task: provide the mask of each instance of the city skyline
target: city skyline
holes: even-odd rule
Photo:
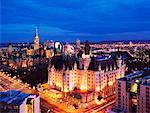
[[[136,41],[111,43],[91,43],[90,41],[82,42],[76,39],[75,43],[64,43],[57,41],[47,41],[41,44],[38,29],[35,29],[34,37],[32,39],[33,43],[26,43],[0,44],[0,91],[1,99],[0,97],[1,110],[2,112],[33,113],[81,113],[106,113],[119,112],[117,113],[132,112],[136,113],[143,112],[150,112],[149,102],[150,92],[150,41]]]
[[[0,3],[0,72],[0,111],[4,113],[87,113],[150,113],[150,0],[44,0],[1,0]]]
[[[1,3],[1,30],[0,41],[1,43],[12,42],[32,42],[36,25],[39,29],[39,33],[40,41],[51,40],[55,40],[64,41],[72,42],[78,38],[82,41],[88,40],[94,42],[98,41],[127,40],[150,40],[150,11],[149,4],[150,6],[150,1],[146,0],[128,0],[124,1],[114,0],[110,1],[106,0],[82,1],[78,0],[64,1],[66,0],[56,1],[53,0],[44,2],[40,0],[36,1],[32,0],[17,1],[17,0],[6,2],[8,1],[2,0]]]

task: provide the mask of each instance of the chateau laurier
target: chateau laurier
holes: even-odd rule
[[[70,102],[70,104],[79,106],[81,108],[85,108],[95,103],[99,105],[100,100],[102,100],[107,97],[115,94],[115,87],[116,79],[123,77],[125,73],[125,66],[124,62],[119,54],[116,54],[115,59],[110,56],[101,58],[103,57],[96,56],[91,54],[90,50],[90,46],[88,42],[86,42],[84,47],[84,51],[81,55],[80,53],[80,49],[78,52],[73,53],[69,52],[70,53],[65,54],[67,50],[65,48],[67,47],[64,47],[64,53],[60,54],[60,50],[55,52],[56,53],[51,60],[51,62],[48,68],[48,80],[49,88],[52,89],[59,91],[63,96],[63,97],[66,101]],[[63,48],[61,44],[60,45],[56,43],[56,45],[59,45],[59,47]]]

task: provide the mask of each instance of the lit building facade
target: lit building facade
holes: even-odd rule
[[[38,64],[42,62],[43,63],[47,61],[48,59],[52,59],[50,58],[54,55],[54,51],[53,48],[49,48],[43,45],[44,46],[39,47],[39,38],[37,28],[36,31],[34,39],[34,48],[33,48],[30,46],[22,49],[18,48],[17,49],[12,47],[12,46],[10,43],[7,49],[7,54],[6,52],[7,56],[3,58],[5,58],[5,61],[1,64],[7,65],[12,68],[15,69],[22,68],[26,68],[31,67]]]
[[[148,113],[150,112],[150,73],[148,72],[149,74],[147,74],[147,72],[142,71],[138,71],[136,72],[135,72],[117,80],[116,87],[116,104],[117,108],[123,110],[123,111],[128,113],[132,112],[141,113]]]
[[[115,59],[100,59],[97,57],[90,57],[88,50],[87,49],[86,54],[81,55],[83,56],[82,58],[78,58],[78,61],[74,60],[76,59],[74,55],[66,55],[65,61],[64,59],[63,61],[62,56],[53,57],[51,63],[48,68],[48,83],[50,88],[58,90],[64,93],[67,100],[72,104],[76,104],[81,107],[86,107],[96,102],[99,95],[102,99],[115,94],[115,87],[116,79],[123,77],[124,77],[125,69],[125,65],[123,61],[119,56]],[[88,49],[90,48],[88,45]]]

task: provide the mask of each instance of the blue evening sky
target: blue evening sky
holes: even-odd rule
[[[40,41],[51,40],[68,41],[68,42],[76,40],[78,38],[83,41],[88,40],[92,41],[121,40],[150,40],[150,0],[1,0],[1,9],[0,13],[1,18],[0,31],[0,42],[33,42],[33,39],[36,25],[39,29]]]

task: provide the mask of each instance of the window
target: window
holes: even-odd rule
[[[149,106],[149,102],[145,102],[147,103],[145,104]]]
[[[18,106],[14,106],[14,109],[18,109]]]
[[[118,94],[118,98],[119,97],[122,95]]]
[[[146,87],[146,90],[149,90],[149,87]]]
[[[118,87],[118,90],[120,90],[122,89]]]
[[[149,101],[149,98],[146,98],[146,101]]]
[[[146,105],[146,109],[150,109],[150,106],[148,105]]]
[[[121,94],[120,90],[119,92],[118,90],[118,94]]]
[[[149,94],[149,92],[150,91],[146,90],[146,94]]]

